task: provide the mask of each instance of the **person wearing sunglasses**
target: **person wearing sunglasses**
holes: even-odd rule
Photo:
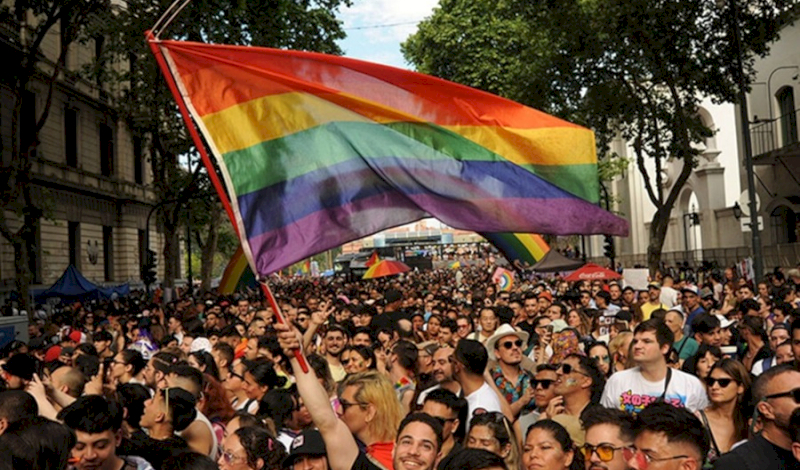
[[[585,470],[628,470],[628,465],[623,450],[633,444],[635,420],[632,416],[620,410],[598,407],[590,407],[582,416],[581,421],[585,431],[585,442],[577,448],[583,456],[585,463]]]
[[[560,424],[570,432],[571,439],[578,445],[584,444],[585,435],[581,426],[580,417],[583,411],[592,404],[598,404],[602,395],[605,382],[602,372],[592,360],[586,356],[573,354],[566,357],[557,370],[557,378],[554,391],[556,396],[548,405],[545,413],[541,417],[548,418]]]
[[[714,365],[705,380],[710,402],[708,407],[697,412],[709,433],[710,441],[710,450],[706,461],[712,463],[721,455],[729,451],[735,443],[747,438],[747,420],[750,415],[745,398],[745,392],[750,388],[751,382],[750,375],[747,370],[739,361],[728,358],[723,358]]]
[[[498,388],[508,402],[515,417],[532,412],[535,408],[534,395],[534,389],[531,385],[530,376],[522,369],[521,364],[529,335],[524,331],[517,330],[507,323],[500,326],[487,342],[486,347],[491,360],[496,361],[489,369],[489,373]]]
[[[708,437],[699,419],[685,408],[678,408],[664,402],[657,402],[648,406],[638,415],[634,432],[633,446],[622,448],[623,457],[627,460],[629,467],[635,470],[701,470],[709,446]]]
[[[465,440],[465,447],[483,449],[494,453],[503,458],[508,468],[513,469],[519,468],[520,458],[520,450],[517,436],[512,425],[501,412],[488,412],[475,415],[470,421],[469,432]]]
[[[797,467],[792,452],[792,437],[790,431],[790,418],[793,412],[800,407],[800,373],[787,364],[771,367],[758,377],[752,387],[753,402],[756,408],[753,420],[761,422],[761,432],[717,459],[714,464],[714,470],[784,470]]]
[[[426,395],[421,411],[435,418],[442,424],[443,434],[443,440],[440,451],[443,460],[452,453],[456,452],[462,448],[456,440],[455,434],[459,429],[461,422],[459,418],[462,412],[466,407],[466,401],[450,391],[445,389],[440,388],[432,391]]]
[[[708,406],[706,390],[698,378],[682,371],[668,367],[666,357],[673,343],[674,335],[663,320],[651,319],[639,324],[634,332],[634,338],[631,350],[636,367],[615,373],[608,380],[600,404],[609,408],[616,408],[634,414],[641,412],[646,407],[656,401],[665,401],[676,406],[685,407],[693,412]]]
[[[609,349],[605,343],[598,342],[591,345],[588,350],[588,355],[596,364],[605,377],[608,378],[612,372],[611,357]]]

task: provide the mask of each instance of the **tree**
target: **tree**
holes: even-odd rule
[[[33,197],[32,167],[39,141],[39,135],[49,116],[53,97],[58,81],[62,74],[69,45],[78,40],[86,38],[87,27],[99,12],[107,8],[107,0],[17,0],[13,2],[5,2],[0,8],[0,20],[5,25],[9,25],[19,33],[12,41],[16,53],[15,57],[7,57],[7,66],[11,68],[10,78],[14,103],[11,124],[11,139],[10,159],[0,162],[0,233],[13,246],[15,258],[15,284],[21,306],[30,316],[34,313],[29,301],[29,287],[33,279],[33,267],[36,263],[36,232],[41,218],[47,214],[49,207]],[[27,88],[34,82],[43,83],[47,91],[44,103],[39,113],[26,99]],[[43,46],[48,37],[53,36],[58,25],[61,39],[56,57],[46,57],[43,52]],[[11,219],[7,218],[6,213],[13,213],[15,217]]]
[[[124,88],[120,111],[134,135],[149,143],[150,159],[154,177],[153,188],[157,199],[163,203],[157,220],[164,234],[164,285],[171,288],[179,272],[178,258],[180,225],[185,219],[183,212],[185,205],[199,189],[200,175],[205,171],[199,163],[196,151],[159,69],[143,36],[144,31],[152,27],[170,4],[172,0],[127,0],[124,8],[109,10],[97,33],[108,38],[107,61],[123,63],[126,67],[106,68],[107,77]],[[235,2],[216,0],[197,0],[190,3],[174,20],[166,33],[172,39],[242,44],[310,50],[337,54],[342,52],[334,42],[345,35],[334,13],[342,5],[349,5],[349,0],[275,0],[267,3],[248,0]],[[193,169],[188,171],[179,165],[179,159],[188,155]],[[203,246],[214,247],[206,241]],[[203,259],[213,260],[212,256]]]
[[[636,166],[644,178],[647,196],[656,208],[650,228],[647,262],[652,273],[658,269],[672,209],[697,162],[699,143],[712,134],[696,114],[701,99],[706,96],[717,102],[733,102],[736,96],[737,52],[730,33],[732,9],[709,0],[558,0],[503,0],[497,5],[482,1],[479,8],[466,0],[447,0],[403,45],[404,56],[421,71],[457,81],[464,78],[464,70],[489,70],[492,63],[484,62],[487,48],[507,49],[510,44],[524,43],[510,69],[498,68],[493,76],[508,78],[500,84],[494,84],[483,75],[463,83],[491,90],[596,130],[600,158],[606,158],[609,142],[618,134],[632,144]],[[752,0],[738,12],[746,77],[753,79],[753,58],[767,53],[771,42],[777,38],[780,27],[790,19],[796,3],[792,0]],[[473,22],[516,24],[517,39],[489,28],[479,28],[480,39],[464,40],[470,31],[458,30],[468,23],[467,14]],[[667,158],[682,161],[682,168],[673,186],[666,188],[660,171]],[[647,159],[653,159],[655,171],[648,171]],[[447,56],[460,63],[447,67]]]

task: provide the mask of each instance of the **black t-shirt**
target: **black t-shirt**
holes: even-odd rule
[[[351,465],[351,470],[385,470],[384,468],[378,465],[368,458],[366,454],[362,452],[359,452],[357,457],[352,466]]]
[[[718,458],[714,463],[713,470],[800,470],[800,466],[794,457],[792,452],[774,445],[759,434],[759,435]]]
[[[128,455],[139,456],[147,460],[157,470],[161,468],[164,461],[170,457],[188,449],[188,445],[184,439],[178,436],[173,436],[164,440],[153,439],[143,433],[133,435],[131,439],[124,439],[117,451],[119,455]]]

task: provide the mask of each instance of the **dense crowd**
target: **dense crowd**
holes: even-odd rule
[[[405,273],[399,277],[353,282],[338,278],[299,278],[271,281],[285,323],[281,323],[258,290],[225,297],[212,293],[189,295],[163,305],[147,302],[141,293],[108,301],[69,304],[29,325],[29,343],[13,342],[3,350],[0,402],[0,469],[171,470],[385,469],[390,470],[472,469],[543,470],[779,470],[800,468],[800,270],[776,270],[755,286],[729,269],[711,273],[699,283],[659,273],[639,291],[621,281],[596,280],[568,283],[560,279],[521,279],[505,292],[491,282],[492,266]]]

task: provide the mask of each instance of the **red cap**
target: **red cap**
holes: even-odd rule
[[[49,348],[45,354],[44,361],[48,363],[57,360],[61,353],[61,346],[56,345]]]
[[[82,338],[82,335],[80,331],[74,330],[69,334],[69,339],[75,342],[76,343],[80,343]]]
[[[551,302],[553,302],[553,298],[552,294],[548,291],[545,290],[538,294],[537,299],[544,298],[548,299]]]

